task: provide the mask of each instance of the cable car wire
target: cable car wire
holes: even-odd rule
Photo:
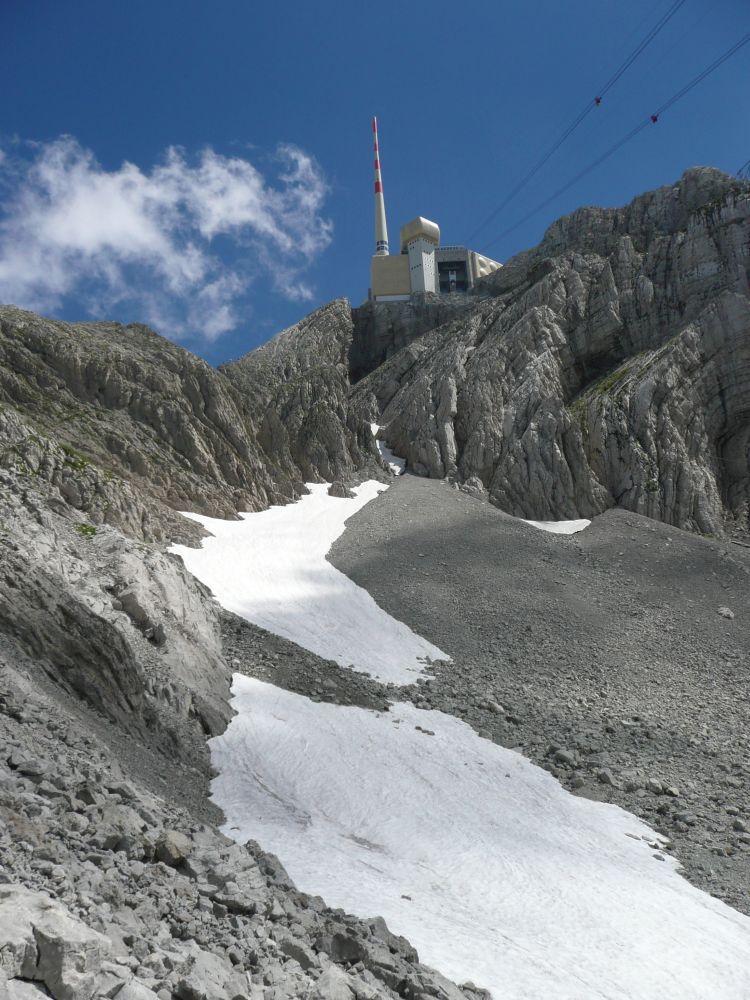
[[[560,147],[578,127],[595,107],[600,106],[605,96],[685,2],[685,0],[676,0],[640,42],[605,84],[536,163],[509,193],[503,201],[474,231],[467,240],[468,246],[475,238],[508,204],[542,168]]]
[[[623,63],[599,92],[598,97],[603,98],[639,56],[679,9],[683,4],[685,0],[677,0],[651,30],[631,54]]]
[[[485,251],[514,231],[560,196],[585,176],[610,157],[650,124],[656,124],[662,114],[684,97],[750,41],[750,33],[748,33],[665,102],[651,114],[640,122],[624,136],[586,167],[560,188],[485,246]]]

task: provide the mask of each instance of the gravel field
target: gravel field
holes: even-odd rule
[[[554,536],[512,519],[483,500],[440,482],[406,475],[354,517],[328,555],[334,565],[367,589],[382,607],[451,655],[453,662],[434,665],[434,676],[409,688],[391,689],[391,697],[460,716],[487,738],[522,751],[577,794],[622,805],[667,835],[691,882],[750,914],[750,795],[748,790],[750,606],[750,548],[693,535],[623,510],[609,510],[580,535]],[[314,676],[308,693],[335,700],[334,683]]]

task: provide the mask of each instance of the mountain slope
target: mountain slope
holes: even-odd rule
[[[137,538],[152,540],[200,535],[172,511],[189,510],[222,517],[290,500],[304,490],[304,481],[348,478],[367,463],[382,471],[366,422],[349,413],[346,360],[353,328],[348,304],[338,300],[316,312],[260,349],[220,371],[143,326],[108,323],[72,324],[46,319],[10,306],[0,307],[0,402],[20,420],[15,438],[0,451],[0,464],[19,461],[59,489],[63,500],[86,512],[97,523],[111,523]]]
[[[331,302],[250,355],[218,371],[144,327],[106,323],[66,324],[0,306],[0,737],[8,752],[0,764],[0,875],[33,891],[0,890],[0,934],[16,933],[9,996],[28,996],[34,977],[61,1000],[99,995],[135,998],[330,997],[478,997],[481,990],[454,986],[419,964],[415,951],[376,920],[354,920],[295,890],[277,861],[252,843],[242,848],[219,835],[207,796],[210,773],[206,736],[222,732],[230,716],[229,683],[235,669],[331,702],[350,700],[387,714],[389,691],[225,614],[164,543],[196,543],[203,529],[179,515],[181,508],[227,518],[299,497],[305,480],[384,475],[368,423],[388,423],[386,436],[420,476],[445,477],[511,511],[552,518],[594,513],[617,503],[693,530],[721,532],[728,513],[741,522],[748,495],[748,186],[701,169],[621,210],[584,210],[554,224],[539,247],[520,256],[461,303],[419,302],[382,309]],[[514,534],[532,531],[450,486],[409,476],[365,517],[352,549],[340,546],[333,556],[399,616],[436,631],[456,660],[414,691],[415,711],[428,704],[465,718],[485,736],[525,749],[587,795],[631,805],[672,827],[697,880],[738,906],[746,905],[747,802],[741,713],[746,686],[747,566],[722,542],[674,536],[673,529],[615,511],[598,520],[586,539],[520,544]],[[432,490],[471,510],[429,523]],[[34,936],[40,907],[63,935],[59,949]],[[709,697],[710,732],[696,733],[696,718]],[[511,542],[501,554],[506,577],[497,570],[499,522]],[[668,656],[660,651],[675,628],[682,631]],[[73,975],[75,987],[60,989],[59,975]],[[680,584],[665,598],[663,578]],[[107,944],[114,960],[93,955]]]

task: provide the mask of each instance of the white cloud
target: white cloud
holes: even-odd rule
[[[178,337],[190,334],[214,339],[238,324],[238,310],[253,278],[260,274],[274,290],[288,298],[309,299],[312,294],[301,275],[331,241],[332,225],[321,214],[328,189],[315,160],[294,146],[281,146],[277,152],[278,174],[270,180],[246,159],[224,156],[208,148],[190,160],[182,149],[170,148],[150,173],[127,161],[116,170],[106,171],[90,152],[69,136],[33,147],[31,157],[0,151],[0,181],[4,194],[0,212],[0,300],[40,311],[54,311],[66,300],[77,302],[93,315],[105,316],[108,309],[123,305],[167,335]]]

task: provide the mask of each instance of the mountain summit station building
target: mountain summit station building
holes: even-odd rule
[[[444,294],[469,292],[478,279],[500,268],[501,264],[462,246],[440,246],[440,230],[437,224],[420,216],[400,228],[400,254],[390,254],[378,144],[377,121],[374,117],[372,124],[374,142],[375,166],[375,253],[371,259],[371,276],[369,297],[377,301],[407,301],[413,293],[431,293]]]

